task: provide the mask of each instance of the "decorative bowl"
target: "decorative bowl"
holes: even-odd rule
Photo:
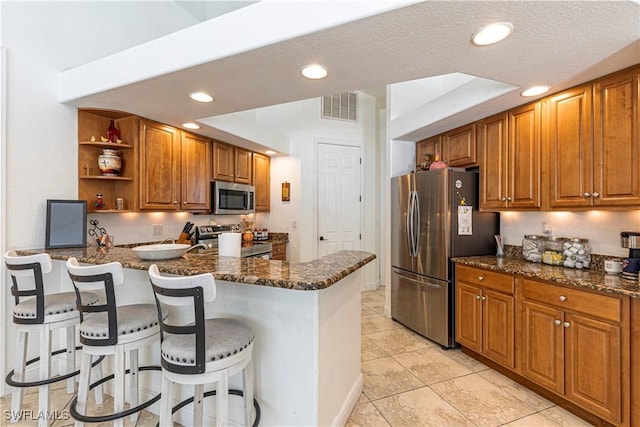
[[[151,245],[145,245],[132,248],[135,254],[140,258],[144,260],[163,260],[167,259],[178,258],[195,248],[206,248],[205,244],[199,244],[192,246],[188,244],[153,244]]]

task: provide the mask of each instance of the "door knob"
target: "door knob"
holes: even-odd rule
[[[595,192],[593,194],[592,192],[592,196],[595,198],[598,198],[600,196],[599,193]]]
[[[565,328],[569,328],[571,325],[571,323],[569,322],[564,322],[563,325]]]
[[[560,326],[562,323],[562,321],[558,319],[556,319],[555,318],[554,323],[556,326]]]
[[[320,241],[324,241],[325,240],[323,236],[320,236],[319,239]]]
[[[585,191],[584,196],[588,198],[589,197],[591,197],[591,194],[587,192],[586,193]]]

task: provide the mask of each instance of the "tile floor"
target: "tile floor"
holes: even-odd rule
[[[480,426],[589,426],[589,424],[543,398],[517,384],[457,350],[445,350],[384,316],[384,288],[362,294],[362,370],[364,378],[364,391],[346,426],[380,427],[385,426]],[[73,395],[66,395],[64,383],[54,384],[51,396],[51,407],[61,412],[63,418]],[[135,424],[126,418],[125,427],[155,426],[159,418],[145,410]],[[38,400],[36,389],[30,389],[24,399],[25,409],[37,412]],[[5,416],[11,405],[11,397],[0,398],[0,426],[8,425]],[[105,396],[104,404],[94,408],[92,414],[112,412],[112,400]],[[72,425],[73,419],[58,419],[52,423],[53,427]],[[38,422],[27,420],[11,426],[34,426]]]

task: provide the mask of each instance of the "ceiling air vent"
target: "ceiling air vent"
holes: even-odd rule
[[[322,118],[335,119],[357,122],[357,92],[343,92],[322,97]]]

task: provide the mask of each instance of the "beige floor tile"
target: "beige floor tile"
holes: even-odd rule
[[[510,379],[491,369],[477,373],[483,378],[507,392],[537,411],[540,411],[554,406],[554,403],[548,400]]]
[[[370,401],[365,394],[364,391],[363,391],[360,396],[360,397],[357,402],[357,404],[361,404],[365,403],[370,402]]]
[[[555,427],[560,425],[551,420],[540,413],[535,413],[535,414],[519,419],[503,425],[503,427]]]
[[[558,406],[554,406],[539,412],[557,424],[564,427],[588,427],[593,425]]]
[[[362,335],[361,342],[361,361],[363,362],[379,358],[388,356],[386,352],[379,347],[368,338]]]
[[[428,347],[434,345],[425,339],[405,329],[398,328],[393,330],[380,332],[367,335],[368,338],[390,355],[400,354]]]
[[[362,306],[361,309],[361,316],[363,319],[370,316],[376,316],[379,314],[369,308],[364,306]]]
[[[389,422],[393,427],[400,426],[414,427],[421,426],[432,426],[436,427],[445,426],[473,426],[473,423],[448,403],[440,397],[428,387],[423,387],[418,389],[381,399],[373,403],[380,412]]]
[[[383,316],[377,315],[362,318],[361,325],[361,330],[362,334],[367,335],[379,332],[402,328],[402,326],[396,322],[389,318]]]
[[[429,347],[415,351],[392,356],[397,361],[412,372],[416,376],[427,385],[462,376],[472,374],[472,371],[432,347]]]
[[[524,417],[532,414],[536,411],[505,391],[476,374],[473,374],[429,386],[443,398],[478,426],[498,426]]]
[[[384,304],[385,302],[385,296],[377,293],[375,291],[373,292],[369,291],[371,292],[366,292],[362,294],[361,301],[363,305],[368,306],[373,305]]]
[[[390,357],[385,357],[361,363],[364,380],[364,392],[369,399],[373,401],[384,397],[418,388],[424,386],[422,382],[401,365]]]
[[[490,368],[478,361],[467,355],[462,352],[460,348],[448,349],[447,350],[443,349],[439,346],[435,346],[436,349],[447,356],[468,369],[474,372],[479,372],[490,369]]]
[[[155,427],[156,425],[159,421],[159,416],[158,416],[147,411],[142,411],[136,424],[136,427]]]
[[[385,307],[384,302],[380,302],[382,303],[373,303],[366,306],[370,309],[376,314],[381,316],[385,316]]]
[[[357,404],[350,416],[346,424],[346,427],[386,427],[391,426],[384,418],[371,402],[365,402],[367,403]]]

